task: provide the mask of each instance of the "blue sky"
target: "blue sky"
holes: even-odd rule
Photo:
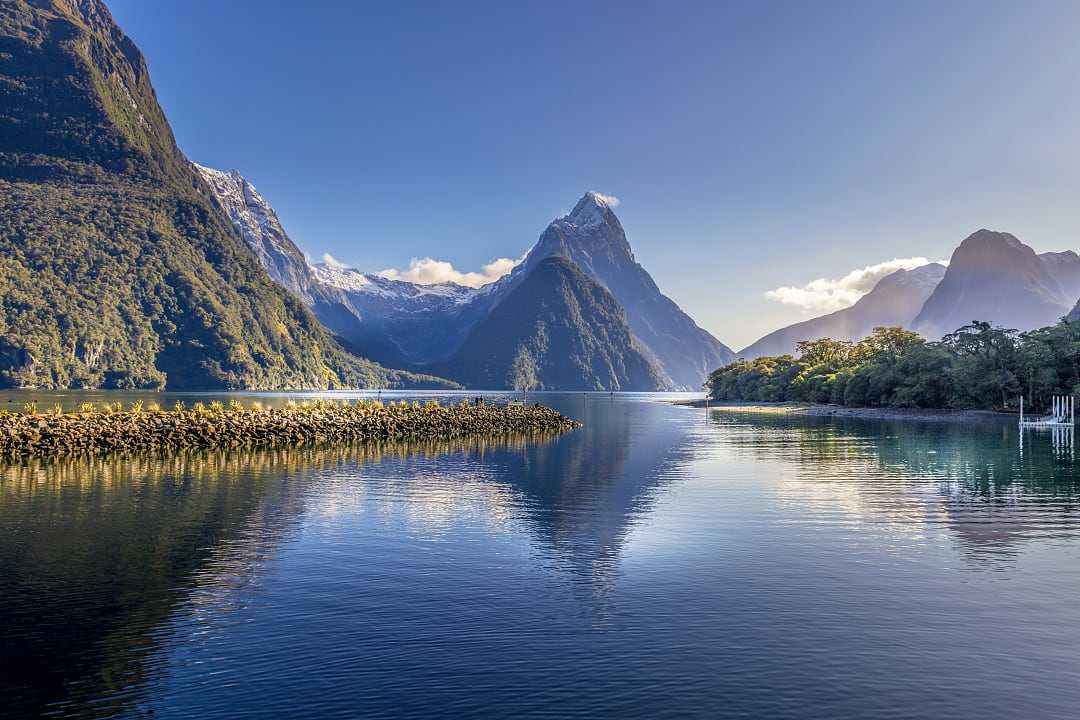
[[[717,337],[737,349],[777,327],[814,313],[764,297],[773,288],[800,285],[898,257],[945,258],[966,235],[981,227],[1010,231],[1038,250],[1080,249],[1080,99],[1075,80],[1080,63],[1080,6],[1067,3],[558,3],[381,3],[260,0],[107,0],[117,20],[146,53],[157,91],[182,147],[194,161],[246,174],[273,205],[296,243],[314,257],[326,252],[368,271],[407,267],[411,258],[431,256],[472,271],[497,257],[519,257],[550,221],[589,189],[612,194],[636,255],[665,291]]]

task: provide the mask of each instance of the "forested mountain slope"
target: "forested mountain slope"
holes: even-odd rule
[[[6,0],[0,4],[0,385],[49,387],[312,388],[423,383],[431,379],[391,371],[348,353],[315,319],[302,302],[272,282],[179,149],[152,88],[143,56],[98,0]]]

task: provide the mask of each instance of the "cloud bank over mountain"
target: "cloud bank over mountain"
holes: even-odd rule
[[[504,257],[495,259],[481,267],[480,271],[458,271],[451,262],[428,257],[411,259],[407,270],[387,269],[380,271],[378,275],[387,279],[405,281],[422,285],[431,285],[451,282],[465,287],[477,288],[495,281],[509,273],[513,268],[523,260],[524,256],[516,260]]]
[[[768,291],[764,294],[765,298],[786,305],[796,307],[806,312],[830,312],[848,307],[872,290],[881,279],[899,270],[911,270],[935,262],[947,265],[947,261],[932,261],[924,257],[893,258],[894,259],[852,270],[843,276],[835,279],[820,278],[800,286],[784,286]]]

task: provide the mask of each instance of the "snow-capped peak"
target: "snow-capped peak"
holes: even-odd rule
[[[615,207],[620,203],[616,197],[593,191],[587,191],[568,215],[561,219],[574,225],[582,227],[600,224],[604,222],[606,213],[611,212],[611,208]]]

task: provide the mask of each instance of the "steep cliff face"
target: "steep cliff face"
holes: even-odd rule
[[[946,267],[938,263],[932,263],[912,270],[899,270],[881,279],[872,290],[850,307],[819,317],[791,325],[768,334],[737,354],[746,359],[795,353],[797,342],[822,338],[856,341],[868,336],[877,327],[910,327],[914,319],[945,274]]]
[[[309,303],[314,303],[314,294],[320,290],[305,257],[283,228],[274,210],[250,182],[237,171],[225,172],[193,163],[193,167],[208,185],[235,227],[272,279]]]
[[[1043,261],[1032,249],[1008,233],[979,230],[964,240],[954,252],[946,273],[914,321],[911,328],[931,339],[936,339],[974,320],[981,320],[1020,330],[1026,330],[1053,324],[1069,311],[1071,304]]]
[[[98,0],[6,0],[0,6],[0,296],[0,384],[46,387],[311,388],[401,384],[423,379],[391,371],[347,353],[316,320],[301,301],[273,283],[212,198],[209,189],[176,146],[171,129],[155,97],[143,56]]]
[[[623,309],[610,292],[583,273],[565,256],[553,256],[538,262],[521,282],[515,285],[490,314],[474,327],[459,351],[447,362],[433,366],[434,371],[474,388],[512,388],[524,362],[538,389],[559,390],[629,390],[648,391],[665,389],[668,383],[643,351],[631,332]]]

